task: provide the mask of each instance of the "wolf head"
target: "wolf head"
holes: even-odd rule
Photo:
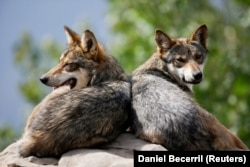
[[[181,82],[189,87],[193,84],[197,84],[201,82],[203,78],[203,69],[206,57],[207,52],[208,52],[206,44],[207,36],[207,29],[206,25],[201,25],[191,36],[190,38],[183,38],[175,39],[171,38],[166,34],[160,30],[156,30],[155,35],[155,39],[157,44],[158,52],[163,60],[167,63],[168,72],[180,82]]]
[[[66,26],[64,26],[68,43],[68,47],[61,55],[59,63],[40,78],[41,82],[45,84],[54,88],[55,89],[61,87],[68,87],[68,89],[77,89],[82,88],[87,86],[90,81],[92,74],[97,66],[102,62],[105,57],[103,49],[96,39],[93,33],[89,29],[83,32],[82,36],[79,35]]]

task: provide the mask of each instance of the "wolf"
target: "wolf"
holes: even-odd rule
[[[20,141],[19,152],[22,157],[26,157],[32,155],[40,157],[45,157],[50,156],[59,157],[64,153],[72,149],[87,147],[92,147],[113,141],[128,127],[128,110],[130,109],[131,93],[130,94],[131,86],[127,75],[117,61],[111,56],[107,54],[100,43],[96,39],[95,35],[89,30],[83,31],[82,37],[66,26],[64,26],[68,43],[68,48],[61,54],[59,63],[40,78],[41,82],[48,86],[53,87],[53,91],[44,98],[34,109],[27,121],[24,133]]]
[[[153,143],[161,144],[169,150],[244,150],[248,150],[247,146],[235,135],[224,126],[211,114],[197,104],[192,96],[192,85],[200,83],[203,78],[203,69],[206,58],[208,52],[207,45],[208,30],[206,25],[200,25],[189,38],[172,38],[159,29],[155,31],[155,39],[157,46],[157,51],[143,64],[133,71],[132,76],[132,110],[131,114],[132,120],[131,126],[133,132],[137,137]]]

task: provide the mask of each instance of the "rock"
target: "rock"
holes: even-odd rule
[[[148,143],[148,142],[135,138],[135,136],[129,133],[123,133],[113,142],[98,148],[88,148],[78,149],[72,150],[62,155],[60,159],[52,158],[39,158],[34,156],[26,157],[28,158],[23,158],[18,155],[18,145],[19,145],[18,141],[12,144],[0,153],[0,167],[86,167],[94,166],[107,167],[128,167],[133,166],[133,151],[136,150],[148,151],[152,150],[159,151],[168,151],[160,145]]]

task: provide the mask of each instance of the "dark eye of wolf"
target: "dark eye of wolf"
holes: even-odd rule
[[[185,63],[186,61],[186,60],[180,57],[175,60],[179,63]]]
[[[194,57],[197,61],[198,60],[202,58],[202,54],[195,54]]]
[[[176,58],[174,63],[177,68],[180,68],[185,64],[186,60],[186,59],[179,57],[180,58]]]
[[[75,63],[68,63],[70,64],[66,64],[65,69],[67,71],[73,71],[77,69],[78,67],[79,66]]]

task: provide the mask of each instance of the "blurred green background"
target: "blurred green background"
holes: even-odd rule
[[[156,28],[161,29],[172,37],[189,37],[192,33],[199,25],[204,24],[208,25],[208,45],[209,53],[204,71],[205,77],[202,83],[194,87],[194,95],[198,103],[204,108],[215,115],[218,119],[223,124],[236,134],[250,147],[250,41],[250,1],[240,0],[204,0],[200,1],[194,0],[156,0],[152,1],[148,0],[129,0],[125,1],[113,0],[106,1],[108,8],[106,15],[107,22],[110,32],[109,43],[104,45],[109,53],[118,59],[128,74],[150,57],[156,50],[156,45],[154,39],[154,32]],[[30,103],[35,106],[49,91],[42,85],[37,82],[38,78],[49,69],[58,62],[59,57],[66,46],[53,40],[47,41],[36,42],[28,32],[21,35],[15,46],[14,60],[18,70],[24,75],[19,87],[23,97]],[[19,138],[22,132],[15,132],[11,127],[0,127],[0,150],[4,148],[9,144]],[[80,29],[85,30],[87,25],[82,25]]]

